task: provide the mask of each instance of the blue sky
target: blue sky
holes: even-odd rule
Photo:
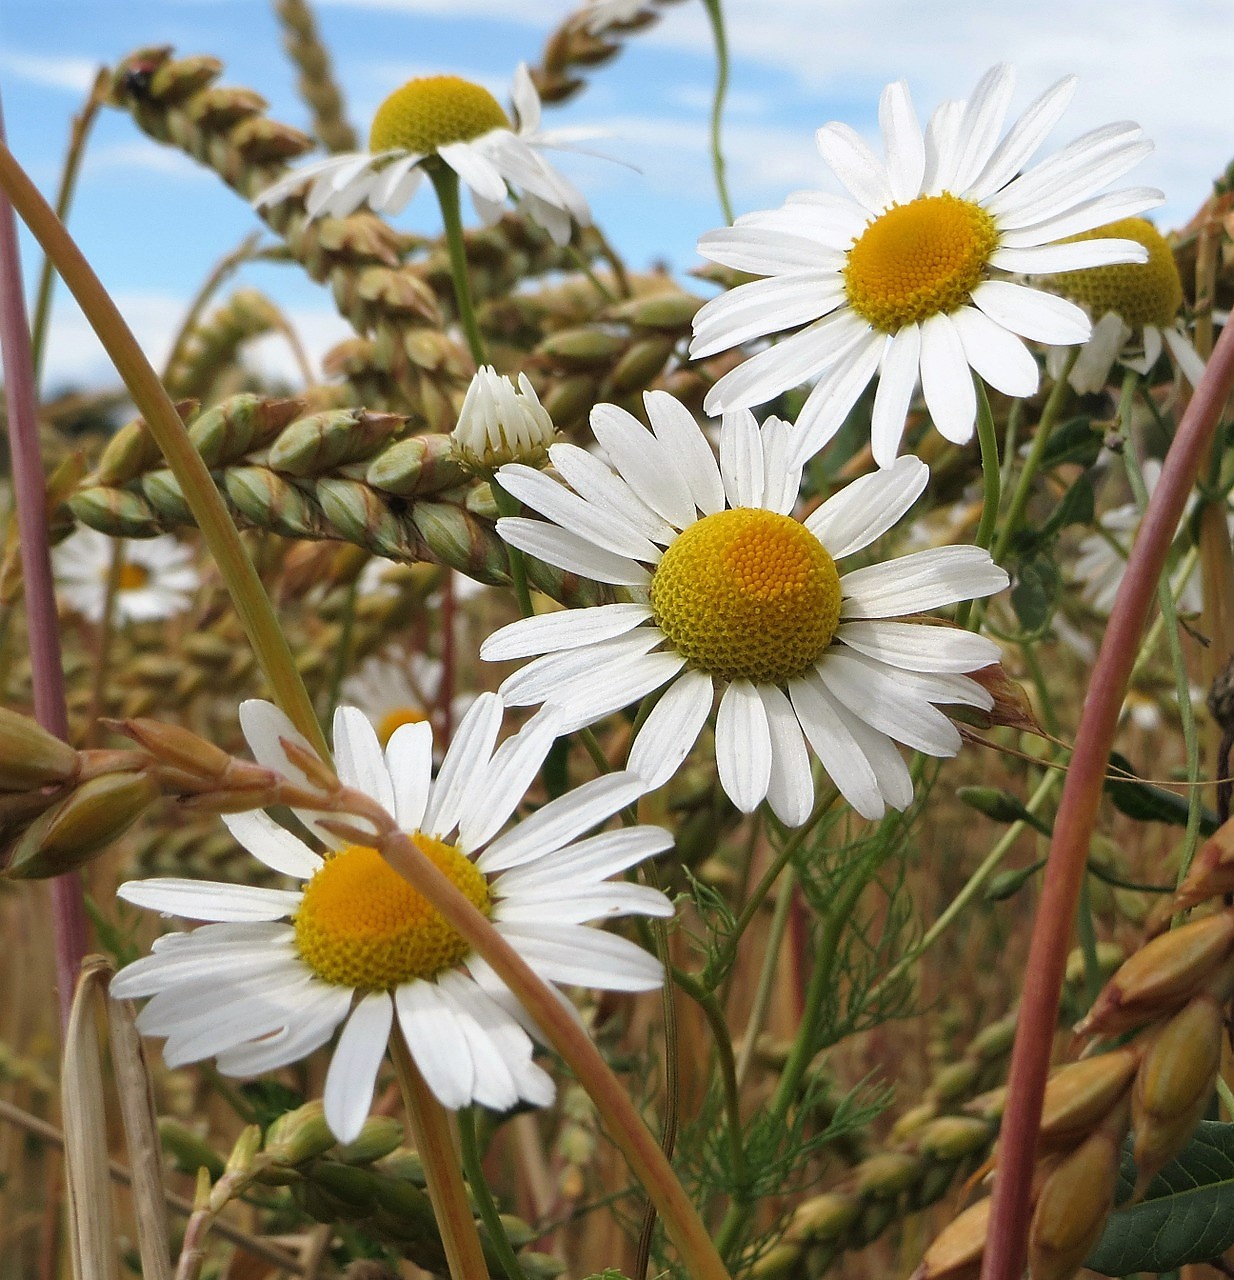
[[[907,77],[922,117],[943,97],[964,97],[991,62],[1011,60],[1019,71],[1018,108],[1069,70],[1082,76],[1078,93],[1049,147],[1111,119],[1136,119],[1157,142],[1157,151],[1129,180],[1162,186],[1168,198],[1158,223],[1165,228],[1185,222],[1234,153],[1234,83],[1227,66],[1234,39],[1234,7],[1225,0],[1037,0],[1032,6],[989,0],[727,0],[734,69],[725,136],[731,187],[737,212],[774,206],[795,188],[832,185],[812,142],[817,126],[840,118],[874,139],[878,94],[886,81]],[[604,150],[635,168],[574,156],[562,165],[589,197],[597,220],[635,269],[662,259],[681,272],[695,264],[696,237],[722,222],[705,151],[713,66],[708,26],[699,0],[682,0],[662,7],[660,23],[632,38],[617,60],[590,73],[588,89],[545,123],[604,128]],[[269,99],[275,118],[306,123],[270,4],[255,0],[6,0],[0,12],[0,82],[11,147],[46,193],[54,190],[70,124],[95,70],[142,44],[171,43],[179,53],[212,53],[225,63],[223,82],[251,87]],[[70,228],[157,362],[188,298],[214,263],[260,223],[246,206],[190,160],[148,141],[123,113],[107,110],[93,135]],[[515,63],[537,60],[548,31],[573,7],[569,0],[318,0],[316,12],[353,120],[364,130],[377,102],[410,76],[445,70],[483,81],[504,101]],[[345,334],[327,298],[290,268],[254,267],[238,281],[265,290],[286,309],[316,356]],[[105,380],[106,361],[61,293],[49,354],[47,383]],[[410,229],[433,230],[436,210],[425,192],[399,220]],[[286,369],[286,354],[272,341],[258,354],[268,368]],[[28,284],[38,260],[27,254]]]

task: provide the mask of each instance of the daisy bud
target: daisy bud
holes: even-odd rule
[[[323,1102],[315,1100],[277,1118],[267,1132],[266,1151],[278,1164],[294,1167],[323,1154],[337,1143],[325,1120]]]
[[[66,781],[77,773],[79,756],[76,750],[40,727],[35,721],[0,707],[0,790],[22,791]]]
[[[99,775],[86,781],[69,796],[30,825],[18,842],[7,865],[6,874],[14,878],[29,879],[53,877],[77,868],[123,833],[161,795],[157,783],[145,773],[122,772]]]
[[[1226,911],[1186,925],[1153,939],[1128,959],[1105,986],[1086,1018],[1075,1028],[1079,1034],[1087,1036],[1118,1034],[1171,1011],[1200,991],[1234,948],[1234,911]]]
[[[477,474],[490,474],[505,463],[517,461],[534,466],[543,466],[555,434],[553,422],[541,404],[532,385],[524,373],[519,373],[517,390],[509,378],[498,374],[491,366],[483,366],[470,383],[452,435],[461,460]]]
[[[403,1140],[403,1126],[393,1117],[377,1115],[366,1120],[358,1137],[351,1142],[340,1146],[337,1155],[345,1164],[368,1165],[396,1150]]]

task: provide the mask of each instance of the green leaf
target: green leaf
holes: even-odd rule
[[[1137,1272],[1168,1272],[1190,1263],[1204,1262],[1217,1257],[1234,1244],[1234,1124],[1201,1122],[1189,1146],[1153,1180],[1143,1201],[1112,1214],[1102,1238],[1084,1265],[1109,1276],[1124,1276]],[[1118,1198],[1127,1199],[1135,1183],[1135,1169],[1128,1144],[1124,1151],[1119,1178]]]
[[[1052,826],[1031,813],[1019,799],[1003,789],[983,786],[965,786],[957,789],[956,796],[965,804],[997,822],[1007,823],[1024,822],[1048,837],[1052,833]]]
[[[1095,499],[1091,481],[1086,473],[1081,475],[1067,491],[1041,529],[1042,534],[1046,536],[1052,535],[1072,524],[1091,524],[1095,513]]]
[[[1037,556],[1019,565],[1011,592],[1011,602],[1024,631],[1030,633],[1038,633],[1044,630],[1052,614],[1061,589],[1061,579],[1057,566],[1047,556]]]
[[[1189,803],[1187,797],[1134,778],[1108,778],[1103,786],[1116,808],[1127,816],[1142,822],[1154,821],[1180,826],[1186,826]],[[1217,813],[1202,807],[1200,819],[1200,833],[1206,837],[1212,835],[1220,825]],[[1117,753],[1110,753],[1110,767],[1133,775],[1137,772],[1126,758]]]
[[[1104,439],[1104,431],[1094,428],[1091,420],[1087,417],[1076,417],[1056,428],[1046,446],[1041,462],[1042,467],[1051,468],[1066,463],[1077,463],[1084,467],[1092,466],[1101,450]]]

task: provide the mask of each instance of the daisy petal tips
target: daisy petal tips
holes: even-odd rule
[[[555,1086],[534,1060],[528,1016],[495,973],[409,883],[396,874],[375,850],[357,845],[320,853],[260,811],[228,815],[230,833],[266,866],[301,883],[291,890],[170,879],[127,882],[118,896],[138,906],[207,923],[190,932],[169,934],[115,977],[110,991],[118,998],[149,998],[138,1019],[139,1030],[166,1038],[164,1057],[170,1065],[216,1056],[220,1070],[233,1075],[263,1074],[303,1058],[342,1029],[325,1080],[326,1121],[340,1142],[355,1139],[367,1116],[388,1039],[396,1023],[433,1094],[451,1109],[474,1103],[497,1109],[550,1103]],[[339,708],[333,729],[339,777],[385,806],[416,846],[493,924],[542,980],[626,991],[653,989],[663,980],[659,962],[625,938],[586,926],[623,915],[670,916],[673,906],[660,892],[608,878],[670,847],[669,833],[647,825],[590,835],[648,789],[634,773],[613,773],[548,802],[525,821],[507,827],[559,730],[550,717],[538,716],[498,748],[502,701],[490,692],[474,700],[433,777],[431,731],[425,722],[397,728],[384,752],[368,719],[354,707]],[[286,730],[282,714],[268,703],[249,702],[241,721],[257,760],[279,769]]]
[[[815,383],[796,421],[792,457],[803,463],[835,435],[868,384],[877,377],[871,448],[880,467],[895,460],[909,404],[918,385],[937,430],[957,444],[971,439],[976,418],[970,370],[1007,396],[1025,396],[1037,389],[1037,365],[1022,339],[1073,345],[1086,340],[1092,325],[1078,306],[1009,278],[1145,261],[1145,249],[1129,238],[1065,239],[1162,203],[1162,193],[1144,187],[1102,192],[1152,149],[1136,125],[1123,123],[1091,131],[1036,165],[1028,163],[1064,111],[1076,84],[1070,76],[1044,92],[1004,134],[1003,123],[1015,82],[1011,68],[999,65],[985,75],[967,103],[941,105],[923,131],[904,81],[885,88],[879,110],[885,154],[882,160],[847,126],[829,123],[817,132],[818,150],[849,193],[843,198],[810,191],[795,194],[778,210],[752,213],[700,238],[699,254],[723,266],[765,277],[710,300],[696,315],[691,355],[698,360],[763,336],[787,335],[720,378],[704,402],[709,414],[755,407],[807,380]]]
[[[961,739],[940,704],[993,705],[985,689],[965,675],[1000,660],[996,644],[967,632],[911,616],[1007,587],[1008,575],[977,547],[945,547],[844,571],[835,563],[867,549],[907,513],[926,487],[928,468],[912,456],[848,485],[801,522],[792,515],[801,466],[788,458],[792,428],[773,417],[760,428],[748,410],[724,415],[717,461],[698,423],[666,392],[651,392],[644,398],[652,432],[615,405],[597,405],[591,422],[613,468],[598,475],[591,455],[570,443],[551,446],[550,458],[575,491],[517,466],[499,472],[500,483],[547,519],[508,518],[498,522],[498,533],[511,544],[561,567],[599,566],[611,582],[628,584],[627,601],[524,619],[499,630],[480,646],[485,660],[534,659],[504,681],[499,692],[511,705],[549,704],[569,731],[662,690],[632,743],[628,765],[654,787],[665,783],[685,759],[719,699],[715,728],[718,775],[731,801],[747,813],[766,800],[781,822],[796,826],[807,820],[815,798],[808,746],[850,804],[867,819],[911,802],[911,781],[895,742],[939,757],[955,754]]]

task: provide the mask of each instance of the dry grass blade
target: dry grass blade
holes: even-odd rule
[[[162,1156],[150,1076],[141,1039],[137,1030],[135,1008],[130,1000],[113,1000],[109,1008],[109,1034],[114,1073],[132,1174],[133,1199],[143,1276],[147,1280],[171,1280],[170,1243],[166,1216]]]
[[[65,1155],[74,1280],[119,1280],[111,1195],[102,1069],[97,1026],[97,1011],[111,973],[109,964],[100,957],[89,957],[84,964],[73,1000],[66,1036],[62,1080],[62,1105],[66,1138]]]

